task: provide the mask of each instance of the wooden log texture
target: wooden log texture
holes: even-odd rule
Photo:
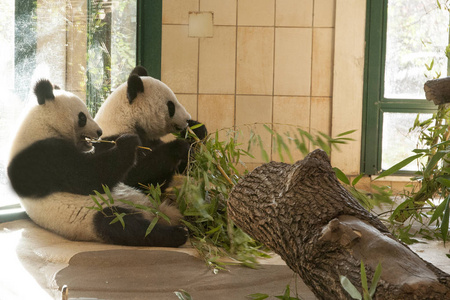
[[[364,209],[352,195],[338,182],[327,155],[323,150],[315,150],[302,160],[292,165],[278,162],[273,162],[260,166],[241,179],[231,192],[228,204],[228,214],[237,226],[281,256],[290,268],[299,275],[319,299],[351,299],[340,283],[339,275],[347,276],[352,283],[361,290],[360,262],[363,261],[366,267],[369,286],[378,263],[382,264],[382,273],[374,299],[450,299],[450,276],[421,258],[392,235],[378,218]]]
[[[424,84],[424,88],[426,99],[430,101],[433,101],[435,105],[439,105],[443,104],[450,103],[450,77],[444,77],[446,78],[441,78],[429,80]]]

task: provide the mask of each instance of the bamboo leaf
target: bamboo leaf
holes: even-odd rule
[[[99,211],[103,210],[103,208],[101,204],[100,204],[94,195],[90,195],[91,198],[97,206],[99,210]]]
[[[192,130],[196,129],[202,126],[203,126],[205,125],[201,123],[197,123],[199,124],[196,124],[190,127]]]
[[[112,204],[114,204],[114,200],[112,196],[111,192],[108,186],[107,185],[103,185],[102,183],[102,187],[105,193],[108,198],[109,202]]]
[[[417,159],[423,156],[422,154],[418,154],[409,157],[400,162],[396,164],[390,168],[384,171],[378,176],[374,179],[379,179],[390,175],[400,170],[416,159]]]
[[[123,219],[123,217],[127,214],[125,213],[120,213],[120,214],[116,212],[114,212],[115,217],[116,216],[109,224],[111,225],[118,222],[119,220],[121,224],[124,230],[125,227],[125,223]]]
[[[356,288],[350,281],[347,277],[340,275],[339,278],[340,278],[340,282],[342,286],[353,299],[362,300],[362,297],[360,293]]]
[[[256,293],[255,294],[251,294],[246,297],[252,300],[263,300],[269,298],[269,295],[268,294]]]
[[[443,185],[444,186],[448,188],[450,188],[450,179],[448,179],[444,177],[440,176],[441,177],[437,177],[436,180],[437,181]]]
[[[439,151],[434,154],[431,158],[426,167],[424,171],[423,171],[426,178],[436,166],[441,158],[445,156],[450,151],[446,150],[444,151]]]
[[[352,186],[355,186],[360,180],[361,179],[363,178],[364,174],[365,173],[362,173],[354,179],[351,183]]]
[[[365,266],[362,260],[361,261],[360,269],[361,275],[361,282],[363,290],[364,291],[368,291],[368,286],[366,273]]]
[[[342,182],[348,185],[350,185],[350,182],[348,178],[339,168],[335,167],[333,167],[333,169],[335,173],[337,178]]]
[[[156,225],[157,223],[159,218],[157,217],[155,217],[152,221],[148,227],[146,231],[145,236],[146,238],[149,235]]]
[[[435,221],[440,217],[442,216],[446,206],[448,206],[449,202],[450,196],[448,196],[447,199],[442,202],[435,210],[431,218],[430,219],[429,224],[431,224]]]
[[[348,135],[357,131],[356,129],[352,130],[351,130],[338,134],[337,137],[341,137],[347,135]]]
[[[378,283],[381,276],[382,269],[381,264],[382,263],[378,263],[378,264],[376,268],[369,292],[369,296],[372,298],[374,295],[375,294]]]
[[[444,247],[447,240],[448,235],[449,223],[449,217],[450,211],[449,207],[450,197],[448,197],[446,201],[446,206],[445,204],[444,212],[440,229],[441,233],[441,236],[444,242]]]

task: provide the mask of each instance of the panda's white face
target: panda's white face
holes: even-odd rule
[[[47,109],[51,112],[59,112],[56,117],[57,118],[51,117],[49,119],[57,132],[61,134],[64,138],[73,140],[79,150],[84,152],[93,150],[93,146],[89,140],[97,139],[102,135],[102,131],[100,127],[93,119],[82,100],[71,93],[65,91],[55,90],[55,101],[47,101],[43,106],[48,105]],[[54,126],[55,123],[60,126]],[[69,120],[71,124],[67,124]]]
[[[170,88],[160,81],[150,77],[141,77],[144,87],[144,93],[138,94],[136,98],[131,104],[141,108],[141,104],[145,104],[144,108],[146,119],[135,114],[135,119],[138,125],[150,132],[156,134],[160,137],[170,133],[178,132],[186,128],[188,124],[187,121],[191,119],[190,115],[182,105],[178,101],[175,95]],[[145,92],[147,90],[150,94]]]
[[[100,109],[95,118],[98,123],[104,130],[104,136],[111,136],[126,133],[136,133],[137,127],[142,135],[144,131],[148,139],[158,139],[167,134],[177,132],[186,128],[191,117],[184,107],[180,104],[172,90],[162,82],[149,76],[140,76],[132,74],[127,81],[114,91],[106,100]]]
[[[90,151],[94,148],[85,138],[95,139],[99,138],[102,133],[101,129],[91,116],[82,100],[73,94],[62,90],[53,90],[52,84],[47,80],[40,80],[35,87],[35,92],[39,105],[33,107],[23,121],[14,141],[10,156],[12,158],[20,151],[37,141],[49,138],[60,138],[72,141],[80,151]]]

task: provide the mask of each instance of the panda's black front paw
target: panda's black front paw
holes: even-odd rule
[[[192,130],[198,138],[198,139],[202,140],[205,139],[208,133],[205,125],[197,121],[193,120],[188,120],[188,127],[192,129]],[[180,134],[181,137],[186,137],[190,144],[196,141],[196,139],[191,137],[186,133],[187,129],[186,127]]]
[[[176,139],[168,144],[170,149],[169,152],[175,158],[183,160],[188,158],[189,153],[190,149],[190,145],[186,140],[180,139]]]
[[[177,247],[181,246],[187,242],[189,236],[189,232],[187,228],[185,226],[181,225],[178,225],[173,227],[173,247]]]
[[[137,148],[141,143],[139,138],[137,135],[125,134],[116,139],[116,143],[117,151],[118,151],[122,162],[126,165],[134,165],[136,161]]]
[[[123,134],[125,135],[121,135],[116,141],[116,144],[118,148],[123,149],[131,149],[136,150],[137,147],[140,146],[141,142],[138,136],[133,134]]]

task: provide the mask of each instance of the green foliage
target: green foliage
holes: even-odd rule
[[[246,144],[242,144],[237,140],[243,140],[241,131],[227,131],[228,140],[224,141],[219,140],[219,132],[212,133],[201,142],[190,129],[184,137],[194,142],[191,148],[191,157],[184,181],[180,186],[174,188],[178,206],[184,218],[183,222],[190,231],[190,242],[198,251],[208,265],[213,268],[214,272],[225,269],[227,264],[239,264],[249,267],[257,267],[257,258],[265,258],[269,257],[267,250],[263,245],[246,234],[229,219],[227,213],[227,200],[232,189],[239,179],[248,172],[242,158],[253,159],[252,150],[259,150],[263,153],[264,147],[261,137],[252,130]],[[355,131],[349,131],[332,138],[323,133],[312,134],[304,130],[292,126],[295,130],[294,134],[290,133],[280,134],[264,123],[263,127],[270,133],[279,157],[288,157],[292,162],[293,158],[290,148],[303,152],[311,147],[322,147],[329,152],[332,148],[351,140],[347,136]],[[139,205],[123,199],[112,199],[109,190],[105,189],[106,198],[98,192],[91,196],[95,204],[92,208],[103,212],[103,207],[109,207],[113,212],[113,223],[120,222],[124,227],[126,216],[115,211],[113,204],[117,201],[154,214],[156,217],[147,230],[149,234],[159,218],[169,219],[157,209],[163,198],[159,186],[155,187],[151,186],[148,190],[149,205]],[[265,152],[264,159],[270,160],[269,153]],[[251,149],[255,144],[257,149]]]
[[[193,300],[192,296],[186,291],[182,289],[179,290],[181,291],[178,291],[174,292],[176,296],[177,296],[179,300]]]
[[[423,224],[423,218],[429,218],[428,226],[434,224],[440,232],[440,238],[445,242],[447,241],[449,229],[449,217],[450,211],[449,207],[450,189],[450,170],[449,163],[450,143],[449,139],[450,131],[450,109],[444,105],[440,105],[437,112],[433,114],[431,118],[421,122],[418,115],[411,130],[420,130],[419,140],[420,146],[413,151],[414,154],[381,173],[376,179],[379,179],[399,171],[405,166],[411,162],[417,160],[420,166],[420,170],[416,173],[414,179],[421,182],[421,188],[416,192],[406,195],[405,193],[405,199],[393,212],[390,218],[391,222],[398,222],[403,223],[410,218]],[[437,205],[433,203],[432,199],[437,197],[440,199],[441,203]],[[404,230],[400,234],[405,238],[408,234]],[[403,229],[412,229],[408,226]],[[407,237],[405,242],[409,242]]]
[[[268,152],[264,148],[261,136],[251,129],[247,145],[239,143],[242,133],[241,131],[227,131],[228,138],[227,142],[219,140],[219,132],[209,135],[204,141],[200,141],[193,135],[182,137],[197,140],[193,147],[193,157],[185,180],[182,186],[176,190],[179,209],[185,217],[184,224],[189,228],[192,244],[204,258],[206,262],[217,270],[225,267],[225,263],[219,258],[226,257],[231,258],[233,263],[238,263],[250,267],[256,267],[258,257],[268,257],[264,246],[253,239],[233,224],[232,220],[227,217],[227,201],[230,191],[242,175],[240,170],[244,169],[244,175],[247,171],[245,165],[242,161],[242,157],[253,158],[252,151],[260,151],[264,160],[269,161],[270,157]],[[299,128],[293,127],[295,132],[280,134],[265,124],[261,124],[271,135],[274,147],[282,161],[285,156],[292,162],[293,158],[289,145],[302,152],[312,146],[321,146],[328,152],[337,145],[352,140],[346,136],[355,131],[348,131],[333,139],[324,133],[312,134]]]
[[[380,187],[372,185],[374,192],[370,193],[360,189],[356,188],[356,184],[360,181],[364,174],[361,174],[351,181],[339,168],[335,167],[333,169],[336,175],[336,176],[352,195],[356,199],[358,200],[361,205],[369,211],[370,211],[376,206],[381,207],[382,204],[393,204],[392,196],[392,192],[390,188],[385,186]]]
[[[367,277],[365,267],[363,261],[361,261],[361,267],[360,271],[361,277],[362,295],[358,290],[351,282],[346,276],[339,275],[340,281],[342,286],[345,290],[353,299],[364,300],[371,300],[375,294],[378,283],[381,275],[382,268],[380,262],[377,266],[373,276],[370,288],[368,286]]]
[[[119,213],[117,209],[117,202],[118,202],[137,209],[143,211],[153,214],[155,217],[147,229],[145,235],[146,236],[150,234],[156,224],[159,220],[161,218],[170,223],[170,218],[158,209],[161,204],[161,190],[159,185],[155,186],[149,186],[147,196],[148,204],[138,204],[128,200],[120,199],[114,199],[108,186],[102,185],[104,194],[94,190],[95,195],[90,195],[95,205],[87,208],[101,212],[106,217],[113,218],[109,224],[120,222],[123,228],[125,228],[125,221],[126,213]],[[103,209],[108,208],[112,213],[112,215],[107,214]]]

